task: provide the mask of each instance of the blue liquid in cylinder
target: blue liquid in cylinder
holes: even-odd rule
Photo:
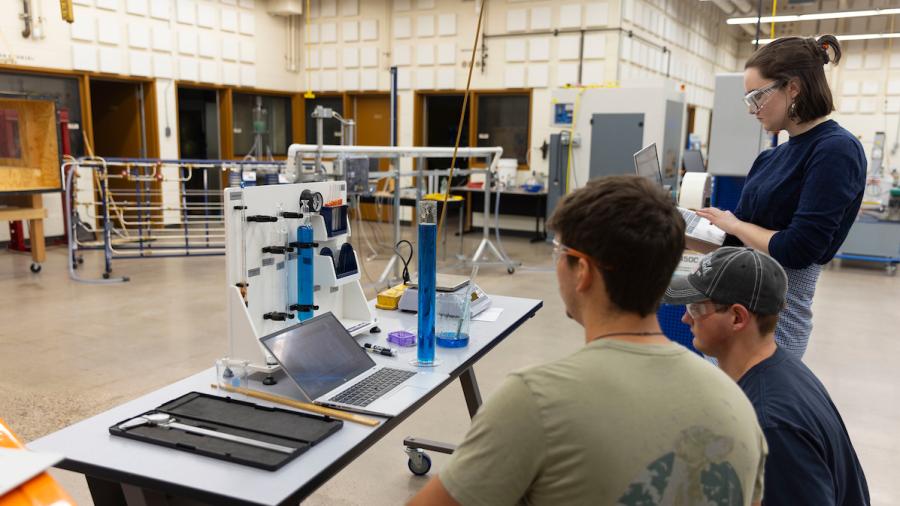
[[[298,267],[297,271],[298,279],[298,304],[309,306],[313,306],[314,269],[313,262],[314,248],[300,248],[298,256]],[[307,225],[297,227],[297,240],[301,243],[313,243],[313,230],[311,226]],[[313,311],[300,311],[297,318],[302,321],[313,317]]]
[[[417,358],[420,363],[429,364],[434,362],[435,354],[435,322],[436,300],[436,246],[437,224],[420,224],[418,226],[418,341]]]

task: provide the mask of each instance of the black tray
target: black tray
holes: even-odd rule
[[[146,442],[253,467],[273,471],[278,469],[341,428],[344,422],[328,417],[257,405],[253,403],[195,392],[191,392],[138,416],[156,412],[166,413],[173,416],[181,423],[295,448],[294,452],[288,454],[174,429],[151,426],[140,426],[124,430],[119,428],[120,424],[134,417],[119,422],[109,428],[110,434]]]

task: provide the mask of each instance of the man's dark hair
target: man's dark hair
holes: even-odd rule
[[[756,68],[762,77],[780,82],[783,86],[793,80],[799,87],[799,92],[789,112],[791,119],[801,124],[828,115],[835,109],[832,96],[823,67],[829,63],[837,64],[841,58],[841,49],[837,38],[832,35],[822,35],[818,39],[801,37],[784,37],[775,40],[754,52],[746,63],[744,68]],[[833,57],[828,51],[833,51]]]
[[[685,248],[685,222],[669,197],[660,187],[645,178],[636,176],[606,176],[590,182],[584,187],[565,196],[549,220],[547,226],[557,233],[559,241],[569,247],[591,256],[599,267],[611,302],[622,311],[636,313],[643,317],[655,312]],[[569,256],[569,261],[575,263],[577,259]]]

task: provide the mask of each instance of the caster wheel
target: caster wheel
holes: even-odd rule
[[[515,273],[515,268],[513,267],[508,267],[507,272],[511,275]]]
[[[430,471],[432,464],[430,457],[422,450],[409,451],[408,469],[416,476],[424,476]]]
[[[83,256],[79,256],[77,259],[77,264],[80,265],[84,263],[84,258]]]
[[[109,279],[110,277],[110,273],[106,272],[105,271],[102,275],[103,279]]]
[[[30,267],[31,272],[34,273],[38,273],[42,270],[42,266],[40,264],[36,263],[32,263]]]

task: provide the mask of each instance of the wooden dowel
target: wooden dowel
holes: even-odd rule
[[[232,393],[237,393],[251,397],[285,405],[334,418],[357,423],[368,426],[376,426],[380,424],[380,420],[354,414],[348,412],[299,401],[289,398],[245,388],[211,384],[210,386],[215,389],[217,388]]]

